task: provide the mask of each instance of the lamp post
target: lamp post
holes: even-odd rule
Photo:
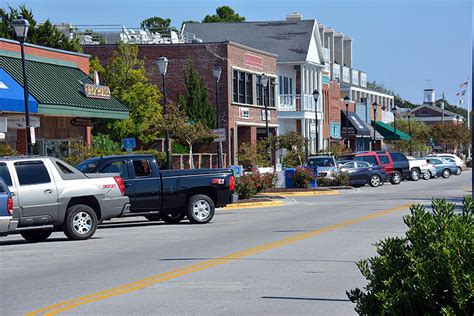
[[[28,101],[29,93],[27,76],[26,69],[26,64],[24,46],[27,37],[29,26],[29,22],[21,16],[17,16],[19,17],[13,21],[11,25],[15,32],[17,38],[20,43],[21,51],[22,72],[23,76],[24,97],[25,111],[25,123],[26,127],[27,147],[27,154],[32,156],[33,150],[31,136],[30,118],[29,105]]]
[[[412,146],[411,125],[411,121],[412,113],[410,108],[409,110],[408,108],[407,113],[409,128],[410,139],[409,142],[409,151],[411,157],[412,155]]]
[[[264,105],[265,111],[265,122],[266,134],[267,140],[270,134],[269,132],[268,115],[268,107],[269,99],[268,97],[268,102],[265,102],[265,87],[268,85],[269,81],[270,78],[264,74],[263,73],[261,77],[262,93],[262,101]],[[268,86],[269,90],[271,89]]]
[[[444,101],[441,101],[442,117],[442,123],[443,125],[445,121],[444,116],[445,118],[445,110]]]
[[[393,104],[392,110],[394,117],[394,127],[393,134],[394,140],[395,150],[398,150],[397,142],[396,123],[396,112],[397,112],[395,104]]]
[[[160,72],[162,76],[162,80],[163,100],[163,105],[164,115],[168,115],[167,106],[166,91],[165,78],[167,70],[168,64],[168,60],[167,58],[162,56],[158,58],[157,63]],[[172,169],[170,157],[169,138],[169,132],[168,128],[166,128],[165,133],[165,143],[166,161],[167,169],[170,170]]]
[[[316,90],[314,90],[312,94],[315,102],[315,153],[317,154],[319,151],[318,126],[318,106],[319,92]]]
[[[348,148],[349,148],[348,131],[348,109],[350,102],[350,98],[349,96],[345,96],[343,100],[344,100],[344,102],[346,109],[345,129],[345,143]]]
[[[372,150],[375,150],[376,146],[376,123],[375,125],[377,118],[377,110],[378,106],[379,106],[377,102],[374,102],[372,103],[374,115],[374,122],[373,127],[374,131],[373,136],[373,143]]]
[[[215,80],[216,86],[216,96],[215,94],[216,102],[216,129],[220,129],[220,121],[219,100],[219,89],[218,91],[219,86],[218,85],[222,71],[221,67],[220,66],[216,64],[213,68],[212,70],[213,76]],[[218,168],[222,168],[223,164],[222,159],[222,142],[218,142],[217,146],[218,164]]]

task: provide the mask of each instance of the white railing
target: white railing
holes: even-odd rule
[[[341,72],[340,65],[338,64],[333,64],[333,79],[340,79],[341,77]]]
[[[350,68],[344,66],[343,69],[342,80],[345,82],[350,83]]]
[[[313,96],[306,94],[302,95],[298,94],[283,94],[279,96],[279,100],[278,111],[310,111],[315,112],[315,102]],[[318,108],[318,111],[322,111],[321,101]]]
[[[329,63],[330,61],[330,50],[327,48],[322,47],[324,48],[322,48],[324,61],[325,63]]]
[[[363,72],[359,72],[360,74],[360,86],[365,87],[367,87],[367,73]]]
[[[352,69],[352,84],[357,85],[359,85],[359,71],[355,69]]]

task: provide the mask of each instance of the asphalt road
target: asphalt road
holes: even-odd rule
[[[32,244],[24,242],[18,235],[0,239],[0,315],[18,315],[36,311],[29,315],[58,313],[76,315],[135,315],[194,314],[251,315],[255,314],[284,315],[294,314],[343,315],[354,314],[354,306],[347,298],[344,291],[366,284],[356,266],[357,261],[375,254],[373,243],[385,237],[403,234],[405,229],[401,216],[408,213],[407,204],[418,203],[429,206],[431,197],[443,197],[459,203],[462,196],[471,192],[470,183],[471,172],[466,172],[459,176],[415,182],[404,182],[397,186],[386,184],[382,187],[343,191],[339,196],[298,197],[281,207],[251,209],[218,210],[212,223],[205,225],[191,225],[186,222],[175,226],[149,222],[141,217],[108,221],[98,230],[93,239],[85,241],[67,241],[62,233],[54,233],[47,242]]]

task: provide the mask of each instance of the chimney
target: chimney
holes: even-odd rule
[[[289,22],[297,22],[302,20],[303,18],[301,14],[297,12],[294,12],[287,15],[286,20]]]

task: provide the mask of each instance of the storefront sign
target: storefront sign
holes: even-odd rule
[[[8,128],[13,129],[22,129],[26,128],[26,120],[25,116],[8,116],[7,120],[7,124]],[[35,116],[30,116],[30,126],[35,128],[39,128],[40,126],[40,118]]]
[[[222,129],[214,129],[213,131],[214,136],[215,134],[214,142],[224,142],[226,139],[226,134],[225,129],[221,128]]]
[[[263,69],[263,58],[249,53],[244,53],[244,61],[245,65],[250,66],[256,67],[260,69]]]
[[[110,99],[111,95],[110,89],[108,86],[104,86],[92,84],[84,84],[84,93],[87,97],[91,98],[106,99]]]
[[[75,119],[71,119],[70,124],[74,126],[85,126],[83,127],[92,126],[90,127],[94,126],[94,124],[91,119],[87,118],[73,118]]]

